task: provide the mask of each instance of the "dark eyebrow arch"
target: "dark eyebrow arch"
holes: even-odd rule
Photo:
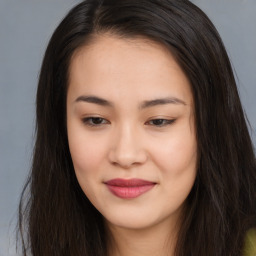
[[[178,104],[187,105],[184,101],[175,97],[169,97],[165,98],[161,98],[147,101],[145,101],[140,105],[140,109],[142,109],[155,106],[159,105],[172,104]]]
[[[97,104],[103,106],[113,107],[113,104],[106,100],[99,97],[93,96],[80,96],[74,101],[77,102],[85,102]]]

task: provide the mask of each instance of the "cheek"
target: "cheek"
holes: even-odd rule
[[[76,141],[71,139],[69,143],[70,150],[73,163],[74,166],[76,170],[77,171],[86,173],[96,169],[94,168],[99,164],[102,157],[103,152],[100,151],[100,147],[99,147],[93,143],[91,143],[88,140],[84,142],[80,137],[80,140]]]
[[[69,143],[70,151],[76,176],[79,184],[84,193],[88,198],[92,202],[96,202],[97,200],[96,196],[99,189],[99,185],[101,181],[102,177],[100,171],[100,165],[102,164],[104,156],[103,148],[102,144],[97,143],[97,139],[95,142],[90,136],[85,136],[80,134],[76,132],[75,134],[70,134],[69,139]]]
[[[179,176],[190,177],[191,174],[193,177],[196,172],[197,162],[197,153],[196,142],[187,140],[185,140],[181,142],[180,141],[173,144],[170,150],[165,153],[169,155],[169,160],[167,157],[166,164],[167,169],[165,170],[171,175]]]
[[[196,163],[196,158],[197,160],[196,154],[197,150],[196,149],[196,142],[192,139],[194,138],[189,138],[185,139],[184,137],[184,140],[174,141],[171,143],[169,151],[167,149],[165,153],[169,154],[169,159],[173,160],[172,161],[171,165],[173,165],[177,170],[181,169],[186,169],[186,167],[190,167],[194,168]]]
[[[197,151],[197,145],[195,137],[193,132],[188,129],[183,129],[185,130],[180,129],[180,131],[170,135],[169,137],[165,139],[164,143],[159,144],[155,143],[152,145],[154,152],[152,154],[155,160],[162,171],[164,175],[169,175],[171,180],[174,177],[183,176],[181,175],[187,176],[194,175],[196,171]]]
[[[162,192],[165,196],[165,201],[171,202],[169,207],[171,207],[171,210],[180,208],[183,203],[184,203],[192,188],[197,174],[197,158],[196,143],[193,138],[184,138],[182,139],[177,137],[164,144],[161,148],[157,153],[157,157],[156,161],[161,172],[160,177],[160,182],[162,185]]]
[[[104,162],[105,153],[104,148],[106,148],[106,144],[104,147],[104,141],[98,139],[93,136],[89,136],[89,134],[85,133],[83,128],[74,127],[70,126],[68,130],[68,135],[69,147],[75,171],[79,183],[82,188],[87,186],[95,181],[99,175],[100,165]]]

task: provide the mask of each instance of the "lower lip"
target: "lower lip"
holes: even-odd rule
[[[127,187],[115,186],[106,184],[109,190],[116,196],[120,198],[129,199],[136,198],[150,190],[156,185],[154,184],[150,184],[137,186]]]

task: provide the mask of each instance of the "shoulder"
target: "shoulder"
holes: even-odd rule
[[[246,234],[245,242],[244,253],[243,255],[246,256],[256,256],[256,229],[250,229]]]

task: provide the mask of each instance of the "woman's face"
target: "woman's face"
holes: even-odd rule
[[[142,39],[122,39],[112,36],[102,35],[97,37],[93,43],[78,50],[71,60],[69,84],[67,98],[67,125],[69,146],[77,179],[86,196],[104,217],[109,224],[125,228],[146,228],[167,221],[176,221],[180,215],[182,207],[194,183],[196,175],[197,144],[195,135],[194,112],[194,104],[189,82],[181,69],[167,49],[156,43]]]

